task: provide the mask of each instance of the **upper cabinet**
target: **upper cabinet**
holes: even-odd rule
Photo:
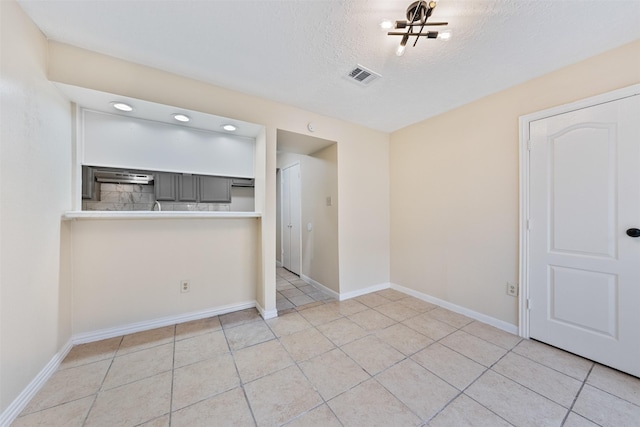
[[[198,186],[200,177],[194,175],[186,174],[177,174],[178,190],[178,195],[177,200],[183,202],[198,202]]]
[[[231,203],[231,179],[222,177],[204,176],[199,176],[199,201],[205,203]]]
[[[157,172],[154,175],[154,188],[155,196],[157,201],[176,201],[176,174],[173,173]]]
[[[156,200],[161,201],[168,201],[200,203],[231,203],[231,178],[161,172],[154,172],[154,188]]]

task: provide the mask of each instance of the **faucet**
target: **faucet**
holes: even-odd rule
[[[159,201],[156,200],[154,203],[154,205],[152,209],[153,210],[155,210],[156,205],[158,209],[156,210],[161,211],[162,211],[161,205]]]

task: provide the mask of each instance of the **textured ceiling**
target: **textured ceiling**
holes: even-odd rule
[[[402,58],[393,53],[401,38],[388,36],[378,25],[382,19],[402,19],[411,0],[259,0],[131,0],[125,1],[103,0],[18,0],[21,6],[48,38],[298,107],[384,131],[390,132],[546,73],[640,38],[640,0],[440,0],[430,21],[448,21],[454,37],[448,41],[420,39],[416,47],[409,47]],[[361,87],[343,78],[358,63],[381,74],[382,78],[367,87]]]

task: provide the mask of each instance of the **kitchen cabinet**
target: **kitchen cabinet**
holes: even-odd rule
[[[189,174],[181,174],[177,176],[178,182],[177,189],[178,187],[178,195],[177,200],[183,202],[198,202],[198,182],[200,177]]]
[[[82,199],[93,199],[95,192],[95,185],[94,170],[92,167],[82,165]]]
[[[154,188],[155,196],[157,201],[176,201],[176,174],[170,173],[158,172],[154,172]]]
[[[156,200],[161,201],[186,202],[189,203],[231,203],[231,179],[227,178],[211,176],[201,176],[197,175],[160,172],[154,172],[154,188]]]
[[[231,179],[227,178],[210,176],[199,176],[199,202],[206,203],[231,203]]]

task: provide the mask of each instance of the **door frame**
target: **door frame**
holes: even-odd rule
[[[300,205],[298,210],[299,214],[300,233],[298,237],[299,241],[300,255],[299,253],[300,264],[298,267],[301,276],[302,274],[302,221],[302,181],[301,177],[302,173],[300,161],[296,161],[280,168],[281,177],[280,182],[280,209],[281,217],[280,215],[281,229],[280,237],[281,245],[281,253],[280,255],[283,268],[284,266],[284,205],[285,201],[283,196],[284,194],[284,186],[283,171],[292,167],[298,166],[300,170],[299,184],[300,192],[298,199]]]
[[[529,249],[529,216],[530,196],[529,192],[530,176],[530,139],[529,130],[531,122],[617,100],[640,94],[640,84],[635,84],[630,86],[555,107],[525,115],[519,117],[519,158],[520,162],[519,185],[519,238],[519,282],[520,286],[519,293],[519,323],[518,327],[519,335],[524,338],[530,338],[529,297],[529,260],[530,256]]]

